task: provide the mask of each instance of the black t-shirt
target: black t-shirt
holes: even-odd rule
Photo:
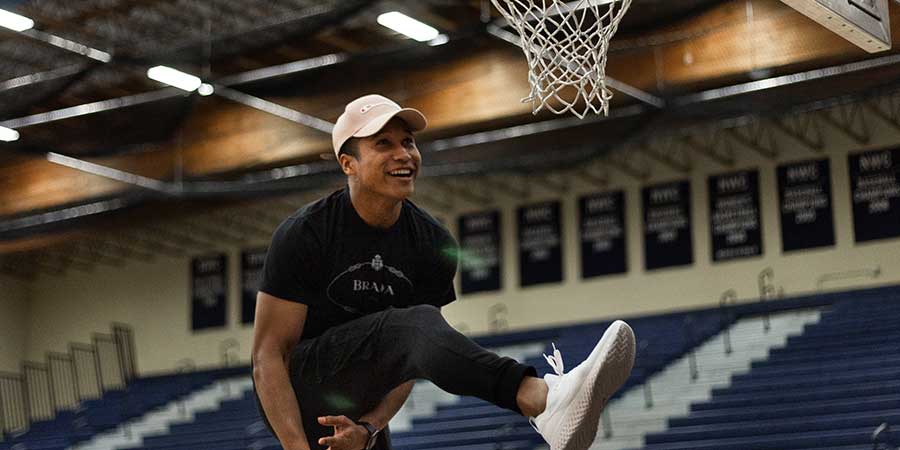
[[[421,304],[429,304],[440,307],[456,300],[453,281],[457,268],[458,243],[438,221],[409,201],[404,201],[398,221],[388,229],[379,229],[366,224],[359,216],[351,203],[349,191],[345,188],[298,210],[283,222],[274,233],[267,255],[260,290],[273,296],[308,305],[308,313],[301,339],[316,337],[329,328],[389,307],[404,307]]]

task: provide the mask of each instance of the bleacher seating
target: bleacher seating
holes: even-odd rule
[[[646,435],[647,450],[691,449],[796,449],[829,448],[844,450],[871,449],[871,432],[882,422],[900,422],[900,325],[900,288],[892,290],[875,290],[842,296],[853,300],[840,302],[800,336],[791,337],[783,348],[772,351],[768,359],[755,362],[748,373],[733,377],[731,386],[715,389],[711,401],[692,405],[689,416],[670,419],[668,432]],[[84,403],[78,412],[64,413],[52,421],[34,424],[30,432],[0,444],[0,449],[62,449],[164,405],[221,377],[240,375],[249,378],[249,367],[136,380],[123,391],[106,393],[101,399]],[[474,398],[460,398],[448,404],[445,397],[430,417],[413,417],[411,429],[395,430],[391,436],[396,450],[494,450],[532,450],[544,444],[524,418]],[[176,423],[145,436],[141,444],[127,449],[166,449],[275,450],[281,447],[261,423],[251,391],[241,397],[220,403],[219,409],[192,415],[187,423]],[[740,314],[724,320],[720,310],[706,310],[630,319],[641,348],[631,378],[617,396],[637,386],[735,321]],[[547,349],[553,341],[562,352],[569,370],[586,357],[609,323],[603,322],[487,336],[475,339],[484,346],[493,348],[537,343]],[[525,360],[543,374],[551,369],[538,354]],[[759,313],[760,304],[747,308],[750,314]],[[799,305],[824,301],[806,298]]]
[[[801,335],[790,338],[784,347],[771,351],[767,359],[754,362],[747,373],[733,376],[730,386],[714,390],[710,401],[692,405],[689,416],[670,419],[668,431],[646,436],[646,450],[706,449],[731,450],[775,449],[780,450],[820,449],[872,450],[872,431],[882,423],[900,423],[900,296],[899,292],[881,291],[879,293],[848,296],[823,315],[817,324],[807,327]]]
[[[456,404],[440,406],[433,417],[414,419],[412,430],[392,434],[394,449],[463,449],[494,448],[498,442],[507,450],[530,449],[542,443],[525,418],[475,398],[461,398]],[[244,398],[224,403],[218,411],[198,414],[192,423],[172,426],[166,435],[145,437],[142,446],[128,449],[160,449],[183,450],[199,448],[233,449],[250,448],[257,450],[278,449],[279,445],[260,424],[250,392]],[[642,355],[627,385],[634,386],[703,340],[717,333],[724,324],[717,311],[709,311],[692,314],[675,314],[632,320],[637,335],[654,351]],[[563,351],[568,367],[573,367],[586,357],[609,323],[589,324],[491,336],[477,339],[483,345],[489,347],[517,345],[538,342],[548,347],[552,341]],[[542,375],[547,371],[544,359],[539,356],[525,361],[540,369]],[[691,334],[684,332],[687,319]]]
[[[148,377],[135,380],[123,389],[106,391],[103,396],[97,399],[83,401],[76,410],[60,412],[54,419],[32,423],[26,433],[16,436],[9,436],[0,446],[0,450],[14,449],[31,450],[62,450],[83,441],[96,434],[115,427],[128,420],[140,416],[153,409],[166,404],[219,378],[235,374],[235,369],[218,369],[193,373]]]

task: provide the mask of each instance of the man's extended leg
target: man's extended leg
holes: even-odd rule
[[[430,380],[446,392],[466,396],[474,396],[515,412],[522,413],[517,398],[523,379],[527,376],[536,377],[535,369],[509,358],[499,356],[483,348],[448,324],[441,314],[439,309],[432,306],[424,305],[386,311],[384,321],[378,337],[378,344],[373,364],[399,378],[399,382],[420,378]]]
[[[460,395],[476,396],[508,409],[530,415],[538,415],[546,398],[546,385],[532,368],[485,350],[447,324],[436,307],[416,306],[411,308],[391,309],[363,317],[330,329],[320,336],[303,342],[294,349],[291,362],[291,378],[311,448],[318,448],[315,443],[319,437],[328,436],[331,430],[318,424],[315,418],[322,415],[344,415],[354,420],[373,409],[390,390],[409,380],[427,378],[446,391]]]
[[[315,409],[330,415],[342,414],[355,419],[369,410],[390,390],[406,381],[421,378],[430,380],[443,390],[454,394],[479,397],[494,404],[535,418],[536,428],[555,450],[586,449],[595,436],[599,414],[608,399],[628,377],[634,357],[634,336],[623,322],[614,323],[585,362],[563,376],[560,362],[556,373],[539,380],[533,368],[485,350],[447,324],[439,310],[431,306],[415,306],[409,308],[391,309],[355,320],[330,330],[305,347],[303,354],[307,356],[303,370],[303,380],[294,379],[301,411],[313,406],[308,396],[304,401],[302,391],[321,400]],[[561,360],[559,353],[555,352],[549,360]]]
[[[634,363],[635,339],[631,327],[618,320],[608,328],[587,359],[568,373],[564,373],[561,353],[554,348],[553,355],[546,357],[555,372],[541,380],[534,378],[535,370],[511,359],[498,356],[482,348],[447,324],[436,307],[425,306],[388,311],[378,338],[377,365],[389,364],[388,372],[400,372],[403,379],[426,378],[448,392],[479,397],[500,406],[533,417],[532,424],[550,445],[551,450],[586,450],[596,437],[601,412],[609,399],[627,379]]]

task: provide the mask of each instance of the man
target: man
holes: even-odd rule
[[[609,328],[587,361],[564,375],[560,352],[546,358],[557,372],[540,379],[533,368],[486,351],[448,325],[438,309],[456,299],[453,282],[457,267],[457,244],[444,227],[409,201],[422,160],[412,133],[425,129],[426,119],[418,110],[403,108],[383,96],[367,95],[349,103],[333,128],[333,147],[349,186],[300,209],[279,226],[273,236],[258,297],[252,359],[255,389],[262,416],[285,450],[328,449],[332,450],[391,449],[387,424],[405,402],[416,379],[429,379],[448,393],[475,396],[532,418],[532,423],[554,450],[584,450],[593,442],[603,405],[628,377],[634,360],[634,338],[629,326],[619,321]]]

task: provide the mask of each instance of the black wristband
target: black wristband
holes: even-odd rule
[[[364,421],[353,421],[358,425],[362,426],[368,431],[369,437],[365,450],[371,450],[375,445],[378,435],[380,431],[375,426],[368,422]]]

